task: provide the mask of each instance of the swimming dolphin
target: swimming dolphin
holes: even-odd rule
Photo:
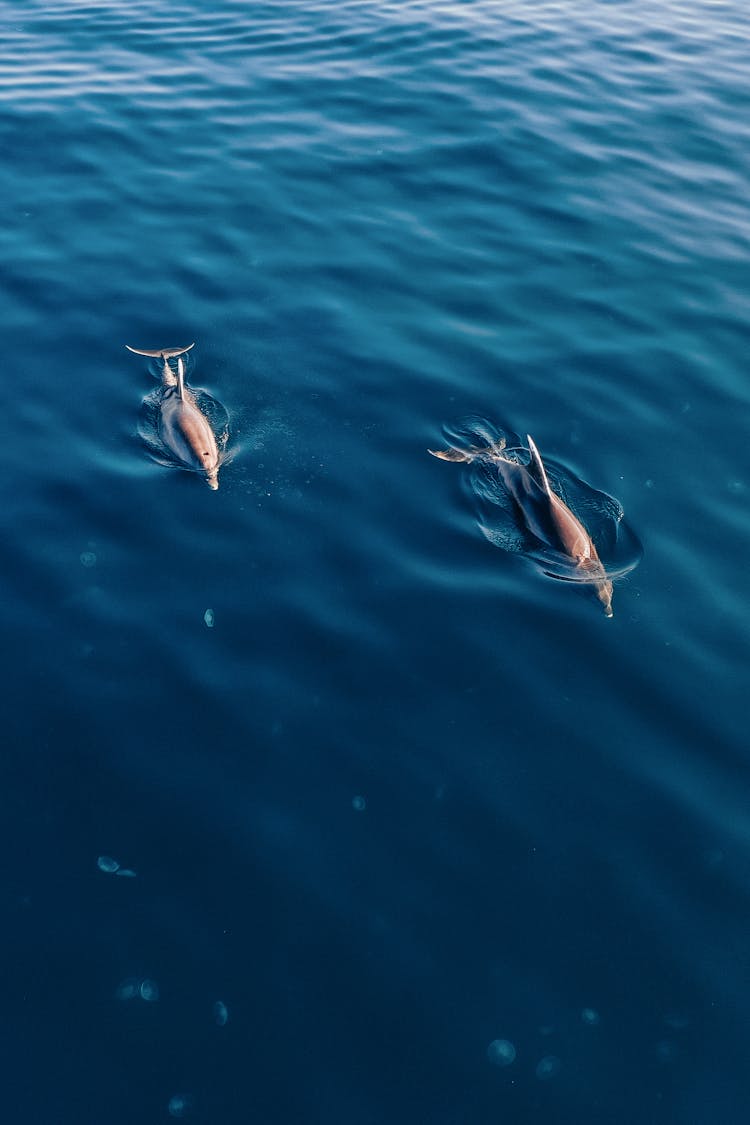
[[[220,456],[214,432],[207,418],[199,408],[192,392],[185,384],[182,355],[195,345],[191,344],[187,348],[164,349],[156,351],[141,351],[126,345],[133,353],[164,359],[162,383],[165,388],[159,405],[158,433],[163,443],[177,461],[190,470],[203,472],[211,490],[218,490],[218,472],[220,464]],[[168,363],[169,358],[177,356],[177,378]]]
[[[527,528],[539,541],[574,560],[576,571],[580,572],[582,581],[591,582],[608,618],[613,616],[612,602],[613,587],[600,560],[592,539],[580,521],[551,487],[539,452],[532,438],[527,435],[530,460],[528,465],[522,465],[504,454],[505,438],[486,448],[459,449],[454,447],[442,451],[428,450],[432,455],[445,460],[460,462],[471,462],[478,459],[488,461],[495,465]]]

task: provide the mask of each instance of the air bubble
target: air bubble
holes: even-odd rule
[[[129,1001],[134,999],[139,996],[140,982],[132,978],[128,978],[121,982],[116,991],[116,997],[122,1001]]]
[[[209,606],[206,610],[203,616],[204,624],[209,628],[214,628],[215,618],[214,612]]]
[[[553,1055],[549,1055],[542,1058],[538,1063],[536,1069],[536,1077],[543,1082],[555,1078],[562,1068],[562,1063],[558,1057]]]
[[[599,1014],[595,1009],[586,1007],[581,1010],[581,1017],[582,1021],[589,1026],[597,1026],[600,1022],[600,1018]]]
[[[502,1039],[496,1039],[490,1043],[487,1049],[487,1056],[490,1062],[494,1065],[502,1067],[508,1066],[512,1064],[516,1057],[516,1048],[510,1041]]]
[[[82,565],[87,568],[91,568],[95,566],[97,561],[97,557],[95,553],[90,551],[87,551],[80,554],[79,558]]]
[[[222,1027],[227,1025],[229,1018],[229,1012],[227,1006],[221,1001],[217,1001],[213,1006],[213,1012],[214,1020],[217,1026]]]
[[[106,873],[114,873],[118,872],[120,865],[118,861],[111,857],[102,855],[97,858],[97,865],[100,870]]]
[[[189,1112],[192,1104],[191,1097],[184,1095],[174,1095],[169,1101],[167,1109],[170,1115],[176,1118],[182,1118]]]
[[[662,1039],[655,1046],[655,1052],[658,1059],[664,1063],[670,1063],[675,1060],[679,1052],[677,1045],[674,1041],[667,1039]]]
[[[360,795],[358,795],[352,798],[352,806],[354,810],[360,812],[366,810],[366,801],[364,797]]]
[[[159,989],[158,984],[154,981],[149,979],[145,979],[140,983],[139,990],[140,996],[145,1001],[151,1003],[159,1001]]]

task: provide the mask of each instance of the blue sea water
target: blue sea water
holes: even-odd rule
[[[0,76],[4,586],[2,803],[3,1119],[15,1125],[145,1125],[180,1118],[202,1125],[527,1125],[740,1125],[750,1106],[750,762],[746,731],[748,664],[750,13],[739,0],[272,1],[2,0]],[[579,589],[550,579],[482,536],[460,469],[427,456],[467,414],[532,437],[554,463],[619,502],[645,550],[639,566],[615,586],[613,620]],[[137,433],[156,367],[126,351],[192,342],[189,380],[226,406],[231,434],[220,489],[151,460]]]

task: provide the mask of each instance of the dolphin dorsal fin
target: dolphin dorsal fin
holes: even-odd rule
[[[545,469],[539,452],[531,436],[527,434],[527,439],[530,455],[530,461],[528,467],[528,471],[532,478],[547,495],[551,494],[551,490]]]

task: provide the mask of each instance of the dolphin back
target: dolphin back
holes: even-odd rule
[[[562,546],[557,526],[551,507],[549,494],[538,482],[527,466],[508,460],[501,459],[496,462],[496,467],[505,487],[520,511],[525,527],[541,542],[559,550]]]

